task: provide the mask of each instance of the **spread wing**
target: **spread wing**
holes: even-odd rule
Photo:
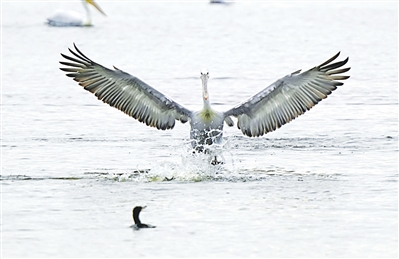
[[[299,70],[278,80],[266,88],[243,103],[225,112],[224,116],[233,116],[237,117],[238,123],[238,128],[246,135],[251,137],[260,136],[273,131],[304,113],[325,98],[339,86],[344,84],[336,80],[344,80],[350,77],[341,74],[347,72],[351,68],[340,68],[348,62],[348,58],[339,62],[331,63],[339,56],[340,52],[322,64],[302,73]]]
[[[63,71],[67,72],[67,76],[71,77],[81,85],[86,90],[91,92],[100,100],[118,109],[149,126],[164,130],[173,128],[175,124],[175,120],[179,120],[185,124],[191,112],[139,79],[114,67],[116,70],[111,70],[101,65],[94,62],[85,56],[74,44],[76,52],[70,49],[69,50],[74,57],[61,54],[67,61],[60,61],[61,64],[67,66],[66,68],[59,68]]]

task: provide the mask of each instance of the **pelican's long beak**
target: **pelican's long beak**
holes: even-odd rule
[[[207,84],[209,76],[209,72],[207,71],[202,71],[201,73],[201,77],[200,77],[202,81],[202,83],[203,97],[204,101],[208,101],[209,97],[208,91],[207,88]]]
[[[93,1],[95,0],[86,0],[87,3],[92,5],[93,6],[100,12],[104,15],[106,16],[106,15],[103,11],[99,6],[98,4]]]

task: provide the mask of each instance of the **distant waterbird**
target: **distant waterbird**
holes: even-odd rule
[[[148,224],[141,223],[140,218],[139,220],[139,215],[142,210],[146,208],[146,206],[140,207],[142,206],[135,206],[132,212],[133,218],[135,224],[131,226],[131,227],[135,229],[146,228],[154,228],[157,226],[153,226]]]
[[[69,48],[73,57],[60,53],[68,61],[59,61],[67,68],[59,68],[76,81],[86,90],[91,92],[100,100],[122,111],[128,115],[147,125],[161,130],[172,129],[175,125],[175,121],[185,122],[189,121],[191,126],[190,135],[192,146],[198,152],[206,151],[208,145],[221,143],[224,123],[230,126],[235,125],[231,117],[236,117],[238,129],[245,135],[251,137],[258,137],[275,130],[306,112],[326,97],[339,86],[344,84],[338,80],[345,80],[350,77],[342,74],[350,70],[350,68],[341,68],[347,63],[349,58],[339,62],[331,63],[339,57],[340,52],[321,64],[302,73],[298,70],[279,79],[247,100],[224,112],[218,112],[211,107],[208,86],[209,72],[205,70],[201,71],[203,107],[200,111],[192,111],[179,104],[138,78],[127,73],[115,67],[111,70],[93,61],[83,54],[74,43],[75,51]]]
[[[233,0],[210,0],[209,2],[212,4],[229,4],[234,3]]]
[[[92,22],[91,13],[88,4],[92,5],[94,7],[101,13],[106,16],[106,15],[97,3],[92,0],[82,0],[83,5],[85,10],[85,14],[73,11],[65,10],[57,10],[54,14],[47,18],[47,24],[51,26],[59,27],[78,26],[92,26]]]

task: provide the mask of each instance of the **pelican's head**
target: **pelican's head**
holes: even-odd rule
[[[201,75],[200,77],[202,81],[202,83],[203,97],[204,101],[208,101],[209,97],[207,87],[207,82],[209,78],[209,73],[207,69],[202,69],[201,71]]]
[[[100,12],[104,15],[106,16],[106,15],[103,11],[99,6],[98,4],[93,1],[95,0],[84,0],[84,2],[93,6]]]

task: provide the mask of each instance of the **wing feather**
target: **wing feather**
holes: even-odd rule
[[[246,135],[251,137],[260,136],[273,131],[294,119],[303,114],[329,95],[339,86],[344,84],[337,80],[345,80],[350,77],[342,74],[350,70],[350,68],[340,68],[348,62],[348,58],[339,62],[331,63],[339,57],[340,51],[336,55],[319,65],[309,70],[302,73],[298,70],[278,80],[266,88],[243,103],[225,112],[223,116],[236,116],[238,121],[237,126]]]
[[[119,69],[111,70],[101,65],[94,62],[82,53],[74,44],[75,50],[69,49],[73,57],[61,53],[61,56],[69,61],[60,61],[60,63],[66,67],[60,69],[65,72],[68,77],[71,77],[81,85],[86,90],[94,94],[100,100],[122,111],[132,117],[149,126],[164,130],[173,128],[175,124],[175,120],[179,120],[185,123],[191,114],[189,110],[180,105],[145,83],[139,79]]]

